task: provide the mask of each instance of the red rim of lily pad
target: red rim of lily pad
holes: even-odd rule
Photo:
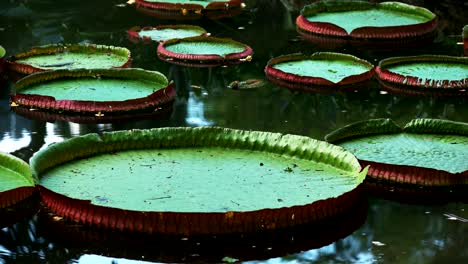
[[[15,113],[29,119],[50,122],[62,121],[83,124],[92,124],[115,123],[130,122],[128,121],[154,120],[165,119],[169,118],[173,110],[172,100],[171,102],[159,106],[152,111],[130,112],[126,114],[112,115],[65,115],[60,113],[47,111],[43,111],[26,107],[18,106],[12,108]]]
[[[204,16],[213,19],[217,19],[227,17],[231,17],[240,14],[245,5],[242,0],[232,0],[212,2],[205,7],[199,4],[187,3],[189,1],[181,1],[182,3],[175,3],[160,1],[154,1],[136,0],[136,9],[150,15],[160,18],[171,19],[179,19],[183,20],[187,19],[198,19]]]
[[[16,94],[10,95],[12,107],[25,107],[31,109],[36,109],[61,113],[74,113],[82,115],[93,115],[97,117],[101,117],[107,115],[121,115],[125,113],[136,112],[154,111],[173,102],[176,93],[172,83],[169,83],[165,76],[158,72],[134,68],[122,68],[120,69],[103,69],[89,70],[85,69],[71,70],[60,70],[38,73],[30,75],[22,79],[15,84],[15,88]],[[53,83],[54,81],[71,80],[89,79],[93,79],[138,80],[154,85],[153,92],[144,97],[130,99],[118,101],[101,101],[79,100],[68,99],[56,100],[54,96],[35,94],[29,94],[21,93],[21,91],[36,84],[46,83]]]
[[[301,10],[301,14],[297,17],[296,22],[297,30],[306,40],[310,40],[314,42],[321,43],[320,38],[332,38],[327,42],[333,42],[334,38],[337,45],[343,44],[343,39],[356,46],[363,45],[367,47],[377,47],[390,45],[396,43],[412,45],[413,41],[416,43],[424,43],[428,40],[432,40],[437,24],[437,19],[436,15],[424,8],[397,2],[392,2],[372,3],[365,1],[319,1],[306,6]],[[364,26],[356,28],[350,32],[336,24],[329,22],[310,21],[305,17],[319,13],[334,12],[341,12],[361,10],[371,10],[373,9],[379,9],[397,12],[411,16],[418,16],[422,18],[424,22],[414,24],[390,26]]]
[[[327,92],[353,90],[360,86],[362,86],[370,80],[374,74],[374,65],[364,60],[351,55],[331,52],[317,52],[311,55],[295,54],[283,55],[269,60],[265,68],[265,72],[268,80],[280,86],[295,90],[301,90],[319,92]],[[288,72],[275,68],[276,64],[299,61],[304,61],[306,60],[315,60],[319,61],[328,60],[332,61],[337,60],[349,61],[368,68],[368,70],[360,74],[350,75],[337,82],[334,82],[323,77],[315,76],[305,76]]]
[[[160,43],[157,49],[158,57],[162,60],[175,64],[193,67],[213,67],[227,65],[233,65],[248,61],[251,61],[253,52],[252,48],[245,44],[235,41],[231,39],[206,36],[201,36],[199,37],[194,37],[179,39],[171,39]],[[176,45],[182,43],[193,43],[195,44],[204,43],[214,43],[222,45],[224,44],[229,45],[234,45],[242,48],[243,50],[239,52],[235,52],[227,54],[209,54],[211,53],[201,54],[175,53],[167,49],[169,45]]]
[[[0,168],[2,171],[0,176],[0,180],[3,186],[12,186],[12,187],[0,192],[0,208],[5,208],[13,205],[31,196],[35,191],[34,180],[30,169],[28,164],[22,160],[12,155],[6,153],[0,152]]]
[[[166,128],[110,132],[101,135],[93,134],[77,137],[55,144],[35,154],[31,160],[32,171],[39,179],[39,187],[42,201],[53,213],[71,220],[108,229],[116,229],[127,232],[157,233],[171,235],[199,235],[245,233],[282,229],[325,220],[350,210],[362,202],[362,194],[359,185],[364,179],[367,169],[362,170],[356,158],[343,149],[327,143],[300,136],[264,132],[246,131],[212,127],[200,128]],[[257,153],[263,152],[284,157],[296,157],[293,161],[301,165],[301,158],[305,162],[319,162],[337,170],[336,177],[343,177],[349,182],[344,189],[328,191],[341,194],[312,194],[305,204],[286,206],[282,203],[268,208],[257,204],[249,209],[239,211],[226,209],[211,211],[200,209],[193,211],[179,210],[171,206],[169,210],[131,210],[126,207],[98,205],[100,200],[92,202],[87,199],[73,198],[45,187],[44,177],[50,177],[45,175],[55,168],[75,160],[89,159],[102,154],[114,153],[127,153],[132,150],[137,151],[157,150],[158,155],[149,158],[153,160],[162,159],[167,151],[178,150],[184,149],[208,148],[253,151]],[[306,172],[309,176],[326,177],[320,170],[316,172]],[[242,208],[242,204],[234,203],[230,200],[229,206]],[[256,160],[254,165],[268,169],[269,164],[258,164]],[[153,170],[146,162],[142,161],[145,169]],[[290,169],[280,173],[297,173]],[[210,159],[207,154],[196,151],[198,156],[205,155]],[[79,173],[86,176],[86,171],[81,169]],[[132,188],[130,184],[125,184],[124,189]],[[160,206],[160,201],[149,207]],[[179,159],[171,164],[177,164],[183,160]],[[154,174],[161,168],[156,166]],[[324,182],[316,178],[323,187]],[[152,197],[159,194],[151,192]],[[291,204],[296,204],[297,198]],[[203,162],[204,169],[207,165]]]
[[[200,36],[207,36],[208,34],[206,30],[201,27],[193,25],[162,25],[158,26],[154,26],[156,27],[151,26],[139,27],[138,26],[130,28],[127,32],[128,36],[130,40],[136,43],[139,42],[149,43],[153,41],[158,41],[156,40],[152,40],[151,37],[139,35],[142,31],[155,30],[169,29],[180,30],[189,30],[200,33],[197,35]],[[166,41],[164,40],[158,40],[161,41]]]
[[[459,64],[468,67],[468,58],[464,57],[457,57],[437,55],[418,55],[420,56],[397,57],[389,58],[382,60],[376,68],[376,75],[383,88],[391,92],[412,95],[454,96],[468,96],[468,70],[465,78],[463,78],[456,80],[442,80],[434,78],[426,78],[410,75],[412,74],[405,75],[395,72],[388,68],[392,67],[415,63],[432,63],[436,64],[440,63]]]
[[[362,121],[351,124],[332,132],[325,137],[326,141],[338,145],[352,139],[375,135],[384,135],[404,133],[415,134],[455,135],[468,136],[468,124],[444,120],[432,119],[414,119],[403,127],[399,126],[389,119],[371,119],[373,120]],[[365,160],[358,157],[359,161],[362,166],[369,166],[368,175],[369,179],[402,184],[406,184],[414,186],[436,187],[442,187],[465,186],[468,182],[468,170],[454,173],[448,171],[425,167],[406,165],[400,165],[388,163]]]
[[[12,71],[23,74],[29,74],[53,70],[49,64],[47,67],[34,66],[30,64],[18,62],[18,60],[27,59],[35,56],[72,53],[93,53],[112,54],[123,58],[124,63],[117,65],[111,67],[114,68],[126,68],[131,66],[131,53],[127,48],[92,44],[53,44],[35,47],[30,50],[22,53],[17,54],[8,59],[8,68]]]
[[[130,259],[140,259],[143,255],[147,261],[178,263],[220,263],[229,260],[245,261],[266,259],[283,256],[291,253],[320,248],[349,235],[364,224],[368,210],[367,196],[363,195],[363,201],[349,211],[325,221],[284,230],[277,230],[270,232],[233,234],[235,235],[197,236],[186,237],[174,236],[134,234],[112,230],[98,230],[92,227],[67,220],[43,210],[39,213],[40,221],[53,239],[68,247],[86,247],[90,249],[92,254]],[[285,243],[285,241],[294,241],[294,243]]]

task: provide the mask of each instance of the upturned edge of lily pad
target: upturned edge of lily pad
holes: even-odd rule
[[[298,89],[299,90],[319,92],[331,92],[339,90],[342,91],[351,90],[350,87],[353,90],[361,84],[365,83],[373,77],[374,73],[374,65],[367,61],[348,54],[329,52],[316,52],[311,55],[297,54],[292,54],[284,55],[270,59],[265,68],[265,74],[270,81],[278,85],[294,90]],[[276,64],[289,61],[305,60],[306,59],[318,59],[322,60],[331,59],[341,59],[354,61],[356,63],[364,65],[369,68],[369,70],[359,75],[351,75],[344,78],[340,81],[336,83],[322,77],[302,76],[282,71],[273,67]]]
[[[41,173],[58,165],[69,161],[104,153],[133,149],[164,148],[199,146],[221,146],[261,150],[301,157],[316,157],[320,161],[348,172],[355,177],[356,188],[337,196],[314,201],[309,204],[273,209],[266,208],[252,211],[240,212],[231,211],[225,212],[145,212],[106,207],[92,204],[88,201],[70,198],[38,185],[43,203],[50,208],[53,213],[83,223],[109,229],[116,229],[129,232],[154,233],[173,235],[203,235],[254,232],[280,229],[327,219],[348,210],[362,201],[362,192],[358,187],[365,177],[368,168],[362,169],[355,157],[342,148],[324,142],[301,136],[255,131],[245,131],[216,127],[178,128],[163,128],[144,130],[121,131],[99,134],[90,134],[73,138],[50,146],[36,153],[30,161],[33,174],[40,179]]]
[[[192,37],[180,39],[172,39],[159,43],[157,50],[157,54],[160,59],[167,62],[184,66],[195,67],[211,67],[233,65],[239,64],[243,62],[251,61],[253,52],[252,48],[245,44],[226,38],[220,38],[208,36],[200,36],[196,37]],[[166,49],[166,46],[182,42],[200,42],[198,41],[224,43],[232,43],[244,47],[242,52],[226,54],[224,57],[218,54],[185,54],[172,52]]]
[[[207,31],[201,27],[194,25],[186,25],[179,24],[175,25],[171,25],[149,26],[141,27],[137,26],[133,27],[128,30],[127,29],[127,34],[130,40],[135,43],[141,42],[145,43],[149,43],[153,41],[150,37],[145,36],[141,36],[140,33],[141,31],[150,30],[172,29],[186,29],[196,31],[200,33],[199,35],[202,36],[207,36]]]
[[[163,19],[176,19],[183,20],[198,19],[205,17],[212,19],[217,19],[234,16],[240,14],[245,6],[242,0],[229,0],[218,2],[211,2],[205,7],[198,4],[193,4],[185,3],[187,4],[165,2],[162,0],[158,2],[151,2],[143,0],[136,0],[136,9],[143,12],[143,13]]]
[[[30,74],[40,72],[48,71],[50,70],[38,67],[27,64],[17,62],[17,60],[39,55],[52,54],[56,54],[66,52],[109,52],[126,58],[126,62],[123,64],[114,66],[113,68],[125,68],[130,67],[132,61],[131,56],[131,52],[127,48],[92,44],[51,44],[42,46],[34,47],[28,51],[17,54],[8,59],[8,69],[11,71],[23,74]]]
[[[419,38],[432,33],[435,29],[437,25],[437,18],[435,14],[424,8],[410,5],[404,3],[394,2],[372,3],[364,1],[320,1],[306,6],[301,10],[301,14],[296,18],[296,24],[298,32],[302,34],[313,34],[321,36],[336,37],[341,38],[363,40],[394,39],[411,38]],[[323,22],[313,22],[306,19],[306,16],[314,13],[332,11],[361,10],[368,10],[376,7],[384,9],[395,10],[401,12],[405,12],[412,15],[416,14],[427,19],[424,23],[397,26],[381,27],[372,27],[372,26],[357,28],[349,33],[339,26],[331,23]]]
[[[23,177],[25,182],[30,183],[24,186],[1,192],[0,193],[0,208],[5,208],[13,205],[31,196],[35,191],[35,186],[34,179],[32,173],[28,164],[22,160],[10,154],[0,152],[0,166],[6,166],[10,170],[15,172],[22,177]]]
[[[381,60],[376,68],[376,76],[383,88],[391,92],[412,95],[450,96],[468,96],[468,77],[460,80],[443,80],[425,79],[414,76],[405,76],[388,70],[388,66],[394,66],[400,64],[419,62],[450,62],[468,65],[468,57],[459,57],[439,55],[416,55],[418,56],[394,57]]]
[[[353,138],[364,137],[368,135],[405,133],[424,134],[452,134],[468,136],[468,123],[457,122],[453,121],[436,119],[426,119],[424,118],[412,120],[403,127],[400,126],[390,119],[374,119],[356,122],[338,129],[324,136],[326,141],[335,144]],[[367,175],[373,179],[378,180],[430,187],[463,186],[468,182],[468,171],[457,173],[453,173],[446,171],[415,166],[389,164],[358,159],[362,166],[370,166]]]
[[[49,71],[32,74],[22,79],[15,84],[16,94],[11,94],[10,96],[12,107],[23,107],[61,113],[74,113],[84,115],[94,115],[99,116],[108,115],[121,115],[125,113],[136,112],[142,112],[150,110],[155,110],[161,107],[165,107],[175,99],[176,92],[172,83],[169,83],[165,76],[158,72],[145,70],[136,68],[121,68],[119,69],[98,69],[90,70],[86,69]],[[139,78],[157,83],[162,83],[163,87],[144,97],[120,101],[95,101],[73,100],[57,100],[51,96],[32,94],[21,94],[21,89],[33,84],[47,81],[51,81],[63,78],[87,78],[119,78],[132,79]]]

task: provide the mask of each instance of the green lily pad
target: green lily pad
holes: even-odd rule
[[[326,137],[327,141],[340,145],[355,154],[362,164],[371,165],[369,176],[380,179],[391,180],[397,182],[431,186],[442,186],[464,184],[468,184],[468,164],[465,159],[468,155],[468,124],[449,121],[429,119],[416,119],[407,124],[403,129],[387,119],[379,119],[355,123],[331,133]]]
[[[434,32],[437,25],[437,19],[435,14],[424,8],[410,5],[398,2],[392,2],[372,3],[365,1],[319,1],[304,7],[296,21],[297,29],[306,39],[314,39],[318,36],[327,38],[332,37],[338,40],[346,39],[352,42],[352,44],[363,44],[370,41],[375,44],[375,40],[384,41],[376,46],[383,44],[391,44],[391,41],[406,39],[425,39]]]
[[[180,0],[136,0],[136,8],[144,13],[155,16],[162,19],[198,19],[205,16],[211,19],[216,19],[226,17],[231,17],[241,13],[242,10],[245,5],[242,0],[210,0],[202,1]]]
[[[128,67],[130,64],[130,52],[127,48],[99,45],[48,45],[33,48],[29,51],[15,55],[10,60],[10,69],[23,74],[27,74],[44,71],[63,69],[95,69],[118,68]]]
[[[6,53],[6,51],[1,45],[0,47],[0,59],[4,57]]]
[[[35,74],[22,79],[15,86],[16,94],[11,96],[12,105],[44,110],[66,112],[76,112],[92,114],[99,113],[100,115],[133,111],[140,111],[158,108],[173,101],[175,93],[165,76],[158,72],[147,71],[140,69],[117,69],[83,70],[60,70]]]
[[[171,39],[183,38],[199,36],[205,35],[208,33],[202,28],[197,26],[187,25],[163,25],[165,26],[149,27],[142,27],[144,28],[136,27],[128,30],[128,34],[131,39],[138,40],[144,40],[161,41],[165,41]]]
[[[268,63],[265,69],[266,75],[272,82],[285,85],[292,88],[302,86],[306,89],[310,86],[340,86],[353,84],[369,80],[373,75],[374,66],[370,63],[366,61],[350,55],[338,53],[326,52],[318,52],[309,56],[297,54],[286,55],[271,59]]]
[[[96,223],[94,210],[101,215],[108,211],[110,217],[117,217],[122,214],[131,215],[131,219],[122,219],[122,229],[148,232],[190,234],[228,233],[280,228],[325,218],[349,205],[341,199],[353,199],[356,188],[364,179],[365,173],[352,155],[332,145],[305,137],[263,132],[251,132],[219,128],[163,128],[150,130],[136,130],[107,133],[102,136],[91,134],[55,144],[34,156],[31,162],[34,173],[39,178],[46,204],[59,214],[86,222],[112,228],[111,223]],[[145,226],[137,219],[143,215],[147,222],[155,221],[166,224]],[[72,201],[71,207],[65,210],[56,203]],[[74,208],[73,203],[89,206],[89,210]],[[276,215],[270,218],[265,216],[265,208]],[[299,215],[299,210],[304,218],[298,219],[290,215]],[[172,227],[173,221],[177,221],[179,226]],[[332,202],[336,208],[328,208]]]
[[[208,67],[232,64],[237,64],[242,62],[251,60],[252,49],[248,46],[239,42],[229,39],[218,38],[202,36],[203,37],[195,37],[180,39],[172,39],[161,43],[158,47],[158,55],[161,59],[172,63],[191,66]]]
[[[225,3],[230,1],[222,0],[202,0],[198,1],[194,0],[145,0],[140,2],[156,3],[160,3],[176,5],[190,4],[191,5],[198,5],[204,8],[206,8],[209,4],[216,3]]]
[[[379,80],[384,88],[394,92],[411,93],[432,94],[436,93],[440,95],[446,94],[449,95],[467,95],[466,90],[468,87],[468,58],[433,55],[424,55],[422,56],[398,57],[385,59],[380,62],[376,70]]]
[[[35,185],[29,165],[20,159],[8,154],[0,152],[0,208],[6,207],[16,203],[26,198],[32,194],[34,190],[34,185]]]

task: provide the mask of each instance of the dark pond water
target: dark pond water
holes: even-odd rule
[[[149,128],[171,126],[197,126],[212,125],[243,129],[299,134],[321,139],[330,131],[352,122],[372,118],[389,117],[400,123],[421,117],[437,118],[468,122],[468,107],[466,98],[449,98],[412,97],[381,92],[375,82],[363,91],[328,94],[293,92],[268,83],[260,89],[235,91],[226,87],[234,80],[264,79],[263,69],[269,59],[275,56],[300,51],[307,53],[322,50],[302,41],[295,31],[294,20],[298,13],[297,5],[311,1],[246,0],[247,7],[244,13],[237,17],[217,21],[205,20],[184,22],[202,26],[216,36],[229,37],[250,45],[255,52],[252,62],[230,68],[195,69],[171,65],[156,59],[156,44],[135,44],[127,39],[126,30],[133,26],[172,24],[177,22],[162,20],[137,12],[134,7],[125,5],[124,0],[79,1],[25,0],[1,0],[0,5],[0,43],[10,55],[27,50],[32,46],[53,43],[94,43],[128,47],[133,53],[133,66],[162,72],[175,81],[177,96],[172,115],[164,119],[132,120],[106,124],[81,124],[63,121],[48,122],[28,119],[10,111],[8,95],[11,84],[3,82],[0,91],[0,150],[11,153],[25,160],[42,147],[71,137],[88,133],[137,128]],[[354,215],[343,217],[331,226],[273,238],[269,241],[258,241],[254,239],[224,240],[205,242],[185,240],[156,242],[102,234],[90,230],[86,234],[78,229],[75,233],[48,225],[42,214],[35,215],[0,230],[0,263],[137,263],[131,261],[152,262],[216,262],[240,260],[258,263],[468,263],[468,205],[460,202],[433,203],[445,199],[440,195],[422,205],[413,204],[411,198],[392,201],[377,196],[370,197],[368,211],[357,210]],[[376,51],[342,48],[335,51],[353,54],[375,63],[383,58],[399,55],[432,54],[462,55],[462,46],[458,45],[463,25],[468,24],[468,1],[405,1],[428,8],[439,16],[438,35],[433,43],[421,48],[396,51]]]

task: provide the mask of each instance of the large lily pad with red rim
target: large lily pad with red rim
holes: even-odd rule
[[[32,195],[35,189],[35,184],[28,164],[15,156],[5,153],[0,152],[0,208],[4,208],[15,204]]]
[[[274,133],[236,130],[212,127],[196,128],[166,128],[112,132],[101,135],[89,134],[52,145],[36,154],[30,162],[35,175],[39,177],[42,201],[56,214],[91,225],[136,232],[175,234],[220,234],[250,232],[279,229],[326,219],[355,206],[361,195],[357,187],[364,179],[367,169],[362,170],[358,162],[353,155],[339,147],[307,137]]]
[[[136,0],[136,8],[141,11],[150,15],[163,19],[198,19],[205,16],[211,19],[216,19],[226,17],[231,17],[240,14],[244,6],[243,0],[204,0],[200,1],[184,0]]]
[[[60,70],[38,73],[25,77],[15,84],[15,94],[11,95],[12,107],[23,107],[45,111],[73,113],[83,115],[120,115],[131,112],[155,111],[172,103],[175,97],[175,91],[164,75],[158,72],[139,69],[99,69],[93,70],[80,69],[76,70]]]
[[[462,35],[463,39],[464,53],[465,56],[468,56],[468,25],[465,25],[463,28]]]
[[[337,130],[327,135],[326,140],[345,148],[354,154],[360,161],[361,165],[371,165],[368,174],[371,178],[388,181],[423,186],[462,186],[468,184],[468,165],[467,161],[468,153],[468,124],[457,122],[433,119],[414,119],[402,128],[389,119],[376,119],[352,124]]]
[[[176,64],[195,67],[213,67],[217,66],[238,64],[249,60],[250,62],[253,50],[248,45],[229,39],[204,36],[179,39],[171,39],[159,44],[157,52],[159,58],[165,61]]]
[[[296,20],[297,29],[299,33],[306,38],[320,42],[320,38],[328,39],[332,38],[341,43],[350,42],[357,45],[362,44],[371,47],[381,44],[390,44],[398,42],[407,41],[409,45],[412,40],[418,40],[431,39],[434,31],[437,25],[437,20],[436,15],[426,9],[398,2],[392,2],[372,3],[365,1],[319,1],[306,6],[302,10],[300,15]]]
[[[374,74],[374,66],[368,62],[351,55],[338,53],[326,52],[318,52],[311,55],[296,54],[284,55],[271,59],[266,66],[265,71],[267,78],[274,83],[292,89],[297,89],[315,91],[334,91],[339,89],[343,90],[347,87],[351,87],[355,88],[358,85],[368,81]]]
[[[75,45],[69,44],[65,45],[57,44],[33,47],[30,51],[17,54],[9,59],[9,70],[23,74],[29,74],[38,72],[62,69],[96,69],[119,68],[129,67],[131,62],[131,54],[128,49],[120,47],[88,44],[84,45]]]
[[[146,42],[151,41],[158,41],[156,42],[165,41],[171,39],[183,38],[199,36],[202,36],[207,34],[206,30],[198,26],[190,25],[161,25],[163,26],[149,27],[134,27],[128,30],[127,32],[130,39],[136,41],[142,41]]]
[[[421,56],[398,57],[385,59],[381,61],[376,69],[377,76],[383,87],[391,92],[420,95],[459,96],[464,96],[468,95],[467,89],[468,87],[468,58],[464,57],[457,57],[434,55],[419,55]]]

